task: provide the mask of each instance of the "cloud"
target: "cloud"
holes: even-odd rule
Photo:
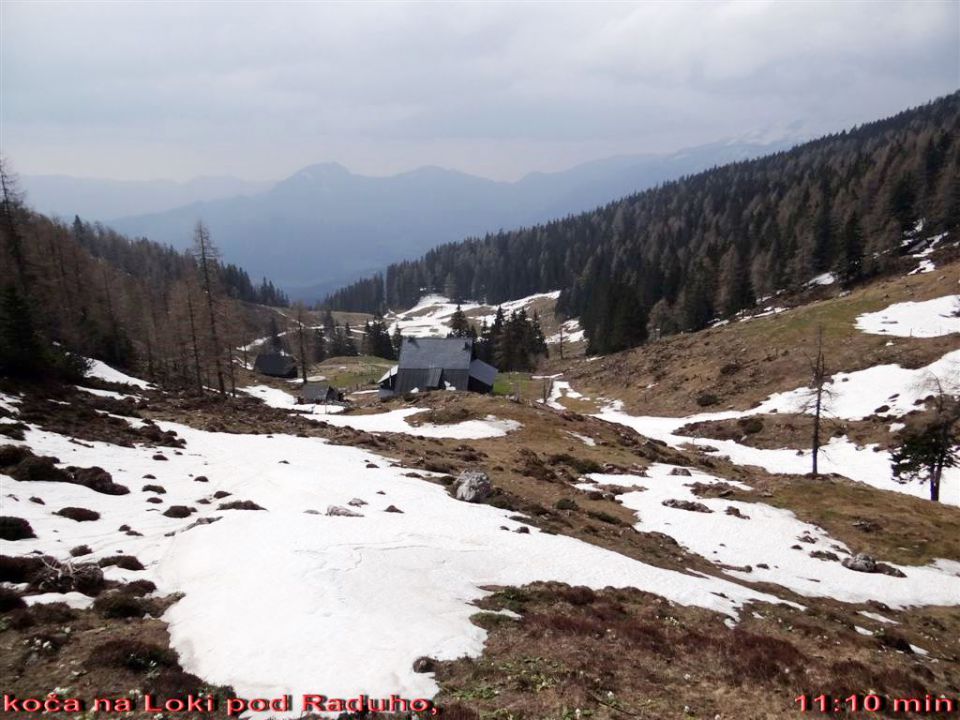
[[[360,171],[385,173],[435,163],[506,179],[533,169],[556,169],[603,154],[664,150],[800,125],[813,134],[880,117],[957,89],[960,12],[955,2],[496,3],[70,3],[8,0],[2,4],[2,111],[4,151],[22,172],[147,177],[229,173],[250,177],[278,177],[311,162],[332,159]]]

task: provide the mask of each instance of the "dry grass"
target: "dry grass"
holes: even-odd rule
[[[673,717],[772,718],[800,715],[793,700],[800,693],[875,691],[897,695],[945,692],[952,695],[960,676],[956,663],[937,663],[893,651],[880,639],[854,633],[852,620],[827,603],[811,602],[805,612],[782,606],[756,606],[733,631],[725,627],[720,616],[701,609],[676,606],[656,596],[631,589],[597,591],[540,583],[520,588],[503,588],[479,604],[487,610],[510,609],[522,617],[490,622],[490,611],[475,617],[490,632],[483,657],[441,663],[436,676],[441,686],[440,705],[454,701],[469,706],[482,718],[572,718]],[[957,628],[960,616],[956,610],[934,609],[920,621]],[[919,644],[921,631],[912,625],[900,631]],[[956,642],[947,642],[946,652],[956,651]]]
[[[955,293],[960,261],[955,261],[927,274],[891,278],[857,289],[844,297],[836,296],[802,305],[777,315],[740,322],[691,334],[675,336],[629,351],[590,362],[583,360],[564,362],[553,359],[540,371],[565,373],[563,377],[588,396],[622,399],[629,413],[680,416],[704,411],[696,399],[706,392],[715,394],[720,402],[710,409],[746,409],[775,392],[805,385],[808,380],[808,359],[818,326],[823,326],[829,372],[856,370],[879,364],[895,363],[907,367],[921,367],[959,346],[957,335],[937,338],[896,338],[862,333],[854,326],[858,314],[880,310],[895,302],[920,301]]]

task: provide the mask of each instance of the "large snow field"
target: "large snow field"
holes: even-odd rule
[[[71,547],[85,542],[94,550],[91,560],[121,553],[137,556],[148,568],[140,573],[107,567],[110,579],[152,579],[162,592],[185,593],[164,617],[185,668],[211,682],[232,684],[242,696],[322,690],[331,696],[361,693],[430,696],[438,689],[431,675],[413,673],[412,661],[421,654],[447,659],[480,652],[486,633],[468,621],[486,585],[515,585],[543,579],[592,586],[638,587],[680,603],[712,609],[736,619],[740,606],[749,601],[778,602],[777,598],[724,579],[657,568],[566,536],[517,532],[510,511],[453,500],[440,485],[407,476],[375,454],[313,438],[213,433],[165,422],[160,427],[177,431],[188,443],[180,455],[164,447],[165,462],[151,459],[156,448],[127,448],[96,442],[77,445],[67,437],[31,428],[24,443],[37,453],[57,456],[65,464],[103,467],[132,491],[127,496],[102,495],[79,485],[39,482],[21,483],[3,475],[3,513],[28,519],[38,538],[0,544],[3,553],[18,555],[38,550],[65,559]],[[52,514],[64,506],[86,507],[102,514],[98,521],[80,523]],[[354,498],[364,501],[359,518],[305,513],[348,504]],[[236,499],[257,502],[265,511],[216,510],[217,503]],[[198,511],[186,520],[163,517],[163,509],[175,504],[194,506]],[[165,488],[160,505],[145,502],[155,493],[140,491],[145,482]],[[205,506],[196,501],[219,490],[233,495]],[[117,529],[126,524],[144,536],[129,536]],[[218,518],[217,522],[190,527],[198,518]],[[44,506],[28,501],[31,495],[44,499]],[[385,512],[391,504],[403,512]]]
[[[889,409],[880,413],[894,420],[917,408],[916,402],[936,391],[930,380],[937,376],[947,389],[960,387],[960,350],[956,350],[923,368],[913,370],[894,365],[875,366],[861,371],[835,374],[828,386],[832,395],[825,400],[824,416],[848,419],[859,419],[869,416],[885,404]],[[636,416],[625,413],[617,402],[595,415],[601,419],[627,426],[646,436],[661,440],[675,447],[685,444],[712,446],[738,464],[760,466],[772,472],[803,474],[811,470],[810,450],[753,448],[734,441],[680,435],[676,432],[688,423],[733,419],[757,414],[809,412],[810,388],[798,388],[788,392],[774,394],[758,406],[746,411],[726,411],[697,414],[684,417]],[[846,438],[833,437],[821,450],[818,469],[825,473],[834,472],[881,489],[900,492],[920,497],[930,497],[926,484],[897,482],[891,473],[889,452],[877,450],[875,445],[858,446]],[[941,483],[941,502],[960,505],[960,468],[949,468],[944,471]]]
[[[775,583],[807,597],[830,597],[844,602],[861,603],[876,600],[897,608],[929,604],[960,605],[960,575],[938,566],[917,567],[897,566],[907,577],[899,578],[877,573],[869,574],[849,570],[836,561],[818,559],[810,556],[811,551],[832,552],[841,559],[851,554],[848,548],[815,525],[800,521],[789,511],[765,504],[699,497],[688,487],[695,482],[713,484],[725,481],[693,469],[691,477],[669,475],[672,465],[656,464],[647,469],[649,477],[595,474],[588,476],[599,483],[644,488],[617,496],[619,501],[638,514],[637,530],[664,533],[692,551],[714,562],[736,567],[751,566],[751,571],[725,569],[727,574],[746,581]],[[664,506],[661,502],[672,499],[700,502],[714,512],[705,513]],[[740,511],[748,520],[725,513],[730,507]],[[591,483],[578,486],[585,490],[595,489]]]
[[[260,385],[241,388],[244,392],[259,398],[272,407],[311,414],[329,424],[369,432],[388,432],[420,437],[460,439],[479,439],[501,437],[521,427],[518,422],[489,415],[482,419],[467,420],[457,423],[445,425],[424,424],[415,426],[409,424],[406,418],[429,411],[424,408],[401,408],[381,413],[361,415],[342,414],[344,406],[325,404],[308,404],[298,405],[289,393],[267,386]]]
[[[960,295],[955,294],[925,301],[916,302],[908,301],[894,304],[881,311],[862,314],[857,318],[856,327],[866,333],[918,338],[935,337],[960,332]]]

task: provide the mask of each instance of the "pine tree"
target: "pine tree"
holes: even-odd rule
[[[469,322],[459,303],[458,303],[455,311],[451,317],[450,322],[450,331],[447,337],[469,337],[471,329]]]
[[[944,469],[960,465],[960,431],[960,398],[947,395],[938,379],[939,390],[933,415],[925,421],[914,422],[900,433],[900,444],[891,452],[891,463],[894,476],[903,481],[917,480],[928,483],[931,501],[938,502],[940,498],[941,479]]]
[[[858,214],[854,212],[845,224],[842,236],[842,253],[839,257],[836,271],[841,284],[848,287],[859,281],[863,276],[863,238]]]

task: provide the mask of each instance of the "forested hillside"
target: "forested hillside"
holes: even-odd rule
[[[419,260],[392,264],[385,273],[360,281],[328,297],[326,304],[334,309],[374,312],[413,305],[425,290],[494,303],[539,292],[562,289],[557,311],[580,318],[593,352],[608,352],[640,344],[652,333],[663,334],[703,328],[715,317],[729,316],[782,289],[801,285],[817,275],[831,270],[848,285],[888,268],[921,219],[928,231],[953,229],[960,221],[960,92],[923,106],[757,160],[731,164],[669,183],[582,214],[540,225],[437,247]]]
[[[220,263],[214,243],[202,225],[194,232],[195,251],[183,252],[143,239],[131,240],[100,225],[90,225],[77,218],[68,226],[31,211],[25,204],[7,168],[0,166],[0,235],[1,243],[0,277],[0,373],[39,379],[56,375],[76,375],[81,369],[70,353],[99,359],[122,368],[137,368],[154,381],[225,387],[233,368],[231,349],[243,344],[250,334],[240,301],[285,306],[287,297],[266,279],[256,287],[242,268]]]

